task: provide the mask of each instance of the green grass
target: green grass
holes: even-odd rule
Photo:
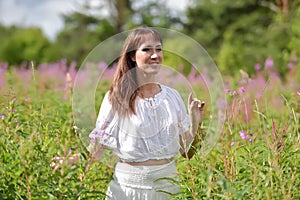
[[[182,192],[175,197],[179,199],[300,199],[300,149],[299,117],[300,113],[298,88],[291,88],[286,84],[266,84],[262,96],[256,98],[255,93],[261,86],[248,84],[239,85],[238,80],[230,80],[230,88],[244,86],[246,91],[235,96],[227,94],[228,106],[223,108],[226,115],[224,126],[216,144],[208,155],[202,155],[201,150],[189,161],[178,157],[176,161],[180,179],[178,183],[182,188]],[[8,70],[1,76],[7,85],[0,88],[0,116],[0,199],[104,199],[106,189],[112,177],[113,169],[104,162],[100,162],[91,164],[91,159],[79,137],[80,131],[76,129],[72,115],[71,96],[69,92],[60,88],[64,88],[64,81],[59,82],[52,78],[46,79],[38,74],[29,72],[27,82],[13,70]],[[50,166],[51,159],[55,156],[68,156],[76,152],[81,152],[82,156],[78,164],[71,166],[64,165],[60,170],[54,171]],[[245,132],[252,141],[244,140],[239,136],[239,131]],[[207,114],[204,126],[209,124],[209,114]],[[104,94],[101,88],[97,88],[100,94]],[[96,102],[98,108],[100,103]],[[297,78],[292,79],[297,82]]]

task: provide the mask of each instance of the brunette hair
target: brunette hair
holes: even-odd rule
[[[110,93],[109,98],[110,103],[111,101],[113,111],[117,112],[120,116],[124,116],[132,114],[135,114],[135,100],[137,96],[137,91],[138,87],[136,69],[136,62],[131,59],[135,54],[137,49],[140,45],[150,37],[158,41],[162,44],[162,39],[161,35],[158,31],[153,28],[142,26],[144,27],[139,27],[132,30],[127,37],[123,46],[122,51],[120,57],[118,61],[117,67],[114,78],[109,90]]]

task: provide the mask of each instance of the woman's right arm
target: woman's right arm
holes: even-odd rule
[[[106,127],[107,125],[111,120],[111,114],[110,116],[111,107],[110,103],[108,99],[108,91],[105,95],[101,105],[100,109],[96,123],[96,128],[91,132],[90,137],[90,144],[87,148],[90,154],[92,162],[93,162],[100,159],[103,153],[104,149],[103,150],[103,145],[99,143],[98,139],[100,139],[99,136],[101,137],[101,133],[100,135],[97,135],[103,131]],[[50,165],[52,168],[57,169],[61,167],[61,165],[65,164],[72,165],[78,162],[79,159],[81,155],[81,153],[76,153],[71,156],[67,157],[54,157]]]
[[[104,151],[103,147],[102,149],[103,146],[97,145],[94,144],[96,143],[90,143],[90,144],[87,148],[87,149],[90,153],[92,160],[96,161],[100,161],[101,158]]]
[[[76,153],[68,157],[63,157],[57,156],[53,158],[51,163],[50,166],[51,167],[55,170],[57,170],[61,168],[61,166],[65,164],[70,166],[77,163],[78,162],[81,155],[81,153]],[[102,148],[98,145],[96,145],[92,143],[91,142],[87,149],[89,151],[91,159],[89,159],[93,162],[96,161],[100,161],[101,157],[103,153],[103,148]]]

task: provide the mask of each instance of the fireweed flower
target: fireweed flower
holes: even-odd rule
[[[245,140],[249,141],[251,143],[254,141],[252,139],[248,137],[246,133],[242,131],[239,131],[239,133],[242,139]],[[251,134],[250,135],[251,137]]]
[[[226,89],[225,92],[227,94],[231,92],[230,89]]]
[[[295,63],[289,62],[288,65],[289,70],[290,69],[294,69],[295,67]]]
[[[273,69],[274,67],[274,63],[273,59],[269,58],[267,58],[265,62],[265,69]]]
[[[6,117],[4,115],[0,115],[0,119],[4,119]]]
[[[297,63],[298,61],[298,57],[296,56],[294,56],[291,58],[291,62]]]
[[[239,131],[239,133],[242,139],[244,140],[248,140],[249,139],[247,135],[245,135],[247,134],[242,131]]]
[[[261,64],[260,63],[256,63],[254,67],[255,70],[257,71],[261,70]]]
[[[238,90],[239,93],[244,93],[245,92],[245,88],[244,87],[240,87]]]
[[[247,136],[247,134],[243,131],[239,131],[239,133],[242,139],[245,140],[246,140],[251,143],[253,142],[253,140]],[[252,134],[249,135],[252,136]]]
[[[235,91],[233,91],[232,95],[235,96],[237,96],[237,92]]]
[[[236,142],[231,142],[230,146],[232,147],[235,143]]]

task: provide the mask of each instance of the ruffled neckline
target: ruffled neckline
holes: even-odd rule
[[[147,101],[149,100],[156,99],[160,99],[162,96],[163,98],[163,96],[165,92],[165,88],[160,83],[156,83],[160,88],[160,92],[156,93],[153,97],[147,97],[143,98],[139,96],[138,95],[139,99]]]
[[[138,96],[140,102],[141,102],[145,105],[147,105],[147,107],[157,107],[160,103],[161,100],[164,99],[165,95],[165,87],[159,83],[157,83],[159,86],[161,90],[156,94],[152,97],[144,98]]]

